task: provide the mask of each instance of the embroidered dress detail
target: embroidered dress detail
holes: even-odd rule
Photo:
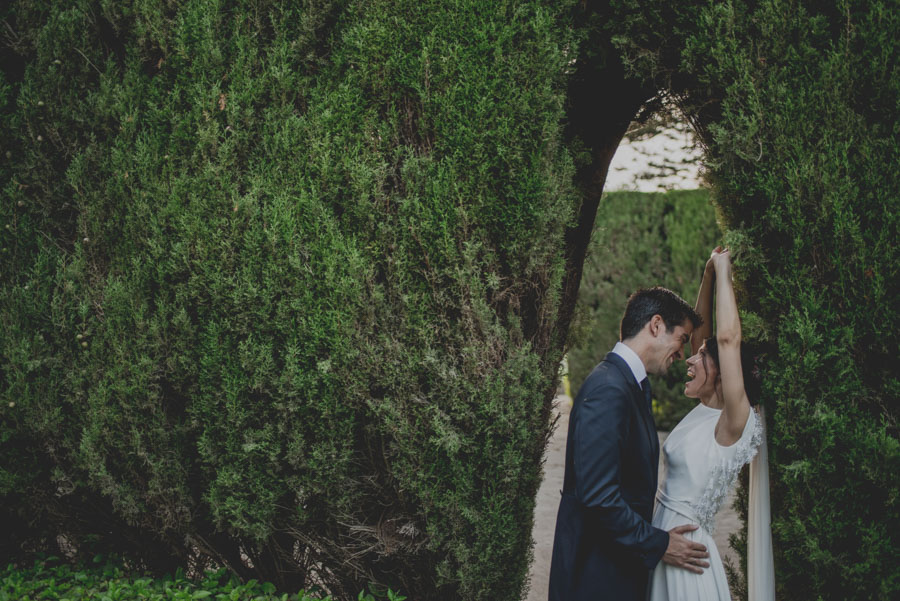
[[[750,411],[739,440],[726,448],[715,441],[715,429],[723,411],[700,403],[669,434],[661,448],[667,469],[665,479],[657,494],[657,501],[652,522],[653,526],[666,531],[678,526],[693,524],[701,527],[686,534],[688,538],[705,546],[709,554],[709,567],[700,575],[660,562],[653,571],[650,601],[723,601],[731,599],[724,566],[711,533],[715,527],[715,515],[722,505],[742,466],[752,460],[764,438],[763,423],[754,410]]]
[[[708,482],[701,496],[691,505],[698,522],[711,535],[715,530],[715,516],[724,502],[730,489],[734,484],[742,467],[750,462],[756,454],[763,439],[763,427],[755,411],[751,409],[748,420],[753,422],[745,425],[745,431],[750,428],[749,436],[743,435],[739,441],[735,443],[734,454],[729,457],[724,456],[712,467]]]

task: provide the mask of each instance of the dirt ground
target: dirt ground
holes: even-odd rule
[[[530,572],[530,588],[525,601],[546,601],[548,592],[549,573],[556,517],[564,473],[565,456],[569,411],[571,404],[569,397],[561,396],[556,399],[556,411],[560,416],[553,436],[545,452],[544,478],[537,496],[533,531],[534,549],[534,559]],[[736,555],[728,544],[728,535],[738,530],[740,526],[739,518],[731,508],[733,497],[731,493],[716,517],[716,531],[714,536],[718,549],[724,560],[730,559],[736,563]],[[660,480],[662,481],[665,472],[660,458]],[[661,444],[665,439],[668,433],[659,432]]]

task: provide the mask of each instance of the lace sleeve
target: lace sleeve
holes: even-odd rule
[[[702,494],[692,506],[696,517],[701,526],[710,534],[715,531],[715,516],[723,503],[730,489],[733,485],[742,467],[751,461],[756,454],[763,437],[763,425],[755,410],[751,409],[749,416],[740,440],[730,447],[719,447],[723,452],[711,470],[709,479]]]

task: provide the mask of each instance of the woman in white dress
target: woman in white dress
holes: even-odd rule
[[[722,505],[742,466],[754,459],[756,470],[751,471],[751,508],[748,548],[749,560],[748,578],[750,601],[774,599],[774,581],[768,513],[768,470],[755,456],[765,453],[764,421],[751,406],[745,384],[751,382],[752,361],[745,350],[742,361],[741,327],[732,284],[730,254],[717,246],[707,263],[695,309],[703,318],[703,325],[695,329],[691,339],[692,355],[687,361],[689,378],[684,394],[701,402],[670,432],[662,448],[667,468],[666,478],[659,490],[652,525],[667,531],[679,525],[694,524],[700,527],[684,535],[706,546],[709,553],[709,566],[698,564],[695,572],[661,563],[652,572],[649,594],[650,601],[719,601],[731,599],[724,567],[712,536],[715,514]],[[716,312],[717,334],[711,339],[713,287],[717,295]]]

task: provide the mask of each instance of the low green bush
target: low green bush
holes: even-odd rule
[[[210,571],[196,578],[186,578],[183,570],[178,570],[172,575],[155,577],[127,568],[122,561],[96,556],[90,564],[74,565],[53,556],[37,558],[30,566],[25,567],[8,564],[0,573],[0,601],[38,599],[65,601],[167,601],[189,601],[205,599],[212,601],[332,601],[330,596],[313,591],[300,591],[294,594],[278,593],[274,584],[253,580],[242,582],[226,570]],[[389,590],[379,594],[363,591],[357,596],[358,601],[402,601],[407,598]]]

